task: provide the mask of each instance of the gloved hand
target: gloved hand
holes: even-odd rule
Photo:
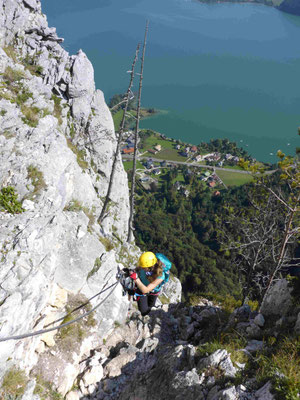
[[[130,278],[134,280],[135,281],[138,277],[137,273],[136,272],[132,272],[130,275]]]

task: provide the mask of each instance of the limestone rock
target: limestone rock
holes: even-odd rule
[[[113,359],[108,363],[107,364],[105,368],[105,371],[109,378],[112,378],[121,375],[123,367],[134,360],[137,356],[134,354],[123,353]]]
[[[39,4],[37,0],[23,0],[24,4],[30,8],[35,11],[39,9]]]
[[[205,368],[209,366],[217,367],[221,361],[225,359],[228,355],[228,352],[224,349],[220,349],[216,351],[209,356],[200,360],[197,366],[197,368],[201,368],[199,369]]]
[[[103,368],[101,364],[100,365],[94,366],[88,371],[83,375],[83,381],[86,387],[90,385],[96,384],[96,383],[100,382],[103,377]]]
[[[170,303],[177,303],[181,301],[182,286],[178,278],[171,276],[168,281],[163,287],[163,289],[162,296],[166,297],[166,301]]]
[[[272,386],[271,382],[267,382],[265,385],[255,392],[255,398],[259,400],[274,400],[274,396],[273,395],[270,391],[270,390]]]
[[[219,391],[213,398],[212,396],[212,400],[239,400],[240,398],[240,397],[235,387],[234,386],[227,389]]]
[[[282,316],[286,314],[292,306],[292,298],[291,293],[292,289],[288,286],[288,282],[286,279],[282,279],[277,281],[270,290],[261,307],[261,313],[266,316],[271,315],[278,315]]]
[[[260,351],[262,350],[264,345],[263,341],[254,340],[250,340],[247,345],[245,349],[247,351],[251,353],[256,353],[254,352]]]
[[[262,314],[258,314],[254,319],[253,321],[257,326],[262,327],[264,326],[265,322],[265,320]]]
[[[69,392],[66,396],[66,400],[80,400],[80,396],[78,392],[73,391]]]
[[[102,92],[95,90],[93,67],[82,50],[75,56],[71,56],[58,44],[63,40],[57,36],[56,29],[48,27],[47,20],[41,11],[40,0],[5,0],[0,8],[0,82],[4,95],[0,100],[1,113],[0,158],[0,187],[8,185],[13,186],[23,204],[24,212],[20,214],[0,213],[0,249],[6,257],[1,257],[0,280],[0,333],[1,337],[42,329],[46,324],[62,317],[67,292],[84,293],[91,301],[92,306],[99,304],[108,293],[96,296],[102,289],[114,283],[121,250],[131,259],[139,250],[133,245],[120,247],[112,233],[122,241],[127,236],[129,207],[127,175],[123,168],[121,157],[118,158],[114,185],[111,195],[112,204],[101,228],[96,221],[102,209],[102,198],[106,194],[116,143],[113,121]],[[63,376],[68,369],[69,360],[56,358],[55,331],[52,335],[37,337],[19,342],[10,341],[0,349],[0,378],[8,367],[7,359],[12,358],[12,362],[29,372],[37,362],[48,359],[44,366],[58,368],[62,377],[48,376],[50,381],[65,394],[72,382]],[[97,343],[110,333],[116,321],[126,321],[128,301],[122,297],[122,289],[118,285],[95,315],[99,335]],[[34,115],[30,114],[33,121],[26,120],[23,109],[14,101],[15,94],[3,80],[3,74],[8,67],[20,74],[20,89],[30,94],[25,104]],[[73,378],[78,372],[80,358],[95,346],[95,338],[91,332],[89,338],[83,339],[81,351],[73,355],[74,368],[68,375]],[[12,49],[11,55],[2,50],[6,46]],[[34,66],[38,68],[36,74],[32,71]],[[45,341],[52,350],[43,346]]]

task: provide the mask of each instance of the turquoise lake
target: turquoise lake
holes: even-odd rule
[[[248,150],[250,154],[260,160],[273,162],[277,160],[276,153],[278,149],[292,154],[299,143],[297,132],[300,123],[300,17],[283,13],[267,6],[251,4],[205,4],[192,0],[85,0],[42,0],[42,9],[48,18],[49,25],[57,28],[58,35],[65,38],[64,48],[74,55],[81,47],[94,65],[96,86],[104,92],[107,102],[113,94],[126,92],[129,78],[126,71],[130,69],[137,42],[143,40],[146,19],[150,20],[143,85],[142,105],[168,111],[141,122],[141,127],[154,129],[170,137],[196,144],[215,138],[229,138]],[[137,80],[134,89],[138,88]]]

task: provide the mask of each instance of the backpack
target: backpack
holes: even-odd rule
[[[170,274],[170,270],[172,265],[171,261],[164,255],[161,253],[157,253],[155,254],[157,258],[158,259],[163,263],[163,267],[164,277],[163,282],[152,291],[154,292],[158,292],[165,283],[168,282]]]

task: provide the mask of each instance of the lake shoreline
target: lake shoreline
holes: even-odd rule
[[[277,4],[272,0],[271,0],[271,4],[268,0],[237,0],[239,1],[231,0],[198,0],[198,2],[206,4],[220,4],[224,3],[243,4],[261,4],[267,6],[272,7],[282,12],[284,12],[293,15],[300,16],[300,5],[296,4],[295,0],[282,0],[281,4]]]

